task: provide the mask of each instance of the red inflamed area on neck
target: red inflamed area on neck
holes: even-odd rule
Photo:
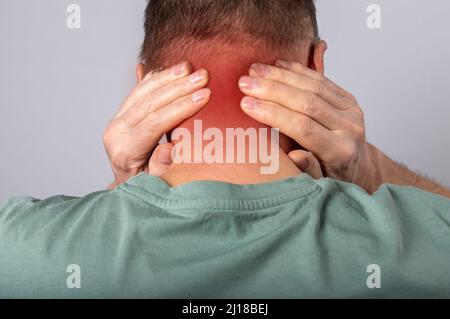
[[[217,47],[204,45],[195,47],[193,51],[186,50],[172,56],[166,55],[166,65],[173,65],[180,61],[187,61],[191,63],[193,72],[205,68],[209,74],[209,82],[207,86],[211,89],[211,97],[209,102],[200,112],[185,121],[172,131],[171,140],[175,145],[174,162],[169,171],[164,174],[163,179],[173,186],[180,185],[191,181],[204,180],[215,180],[238,184],[268,182],[297,175],[299,170],[289,159],[287,154],[296,147],[292,140],[248,116],[241,108],[241,102],[245,95],[239,88],[239,79],[243,76],[248,76],[250,67],[256,63],[274,65],[276,60],[298,60],[293,56],[277,54],[266,48],[259,50],[257,46],[236,45]],[[243,137],[242,130],[246,132]]]
[[[250,67],[255,63],[260,63],[273,65],[277,59],[282,59],[291,60],[296,57],[276,53],[264,47],[260,48],[256,45],[247,50],[244,46],[234,45],[217,47],[204,43],[191,52],[185,51],[183,55],[178,57],[172,57],[170,62],[174,65],[177,61],[184,60],[190,62],[193,67],[193,72],[205,68],[209,73],[209,82],[208,86],[211,90],[212,94],[209,102],[205,108],[191,118],[179,125],[179,128],[185,128],[194,133],[194,123],[201,119],[203,132],[209,128],[217,128],[225,135],[226,129],[236,129],[241,128],[245,130],[249,128],[259,129],[264,128],[270,130],[269,127],[251,118],[243,112],[240,105],[242,100],[245,96],[243,92],[239,89],[238,83],[240,78],[249,74]],[[288,150],[291,148],[292,141],[281,134],[280,142],[283,149]]]
[[[223,130],[227,128],[264,128],[266,126],[254,120],[246,115],[242,110],[240,106],[241,100],[245,96],[239,89],[238,82],[241,77],[249,74],[249,69],[253,63],[259,63],[274,64],[276,57],[275,55],[258,54],[253,52],[240,52],[238,48],[234,47],[233,49],[224,50],[215,54],[213,49],[208,49],[211,53],[202,53],[189,55],[183,58],[192,64],[194,70],[205,69],[209,72],[210,80],[208,85],[212,93],[210,101],[206,107],[192,118],[184,122],[180,127],[192,129],[194,120],[202,120],[203,128],[206,129],[211,127]]]

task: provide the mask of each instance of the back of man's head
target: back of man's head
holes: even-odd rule
[[[249,73],[249,67],[255,63],[272,64],[279,59],[296,61],[305,64],[310,64],[316,52],[318,33],[314,0],[149,0],[145,15],[145,39],[142,47],[141,58],[147,72],[169,67],[183,61],[191,62],[193,70],[207,69],[209,76],[208,88],[213,92],[207,106],[177,127],[177,132],[191,132],[180,138],[177,134],[171,135],[173,144],[186,145],[186,153],[192,157],[203,154],[202,149],[198,150],[195,146],[202,145],[207,148],[210,144],[207,137],[198,142],[195,138],[207,136],[206,131],[211,129],[223,138],[215,138],[213,144],[216,148],[220,144],[223,150],[233,149],[236,154],[240,150],[249,160],[254,155],[258,155],[258,161],[241,165],[218,164],[218,166],[202,163],[200,170],[198,163],[194,168],[189,164],[173,167],[173,171],[165,175],[189,175],[188,181],[201,179],[220,180],[238,183],[251,180],[255,182],[260,180],[260,167],[265,164],[258,154],[264,149],[261,145],[275,149],[281,148],[280,162],[290,162],[286,154],[295,147],[293,141],[281,134],[279,141],[272,141],[271,134],[262,135],[256,134],[257,140],[253,145],[248,137],[242,145],[232,139],[225,138],[229,129],[267,132],[270,128],[248,116],[242,110],[240,105],[244,95],[238,85],[239,78]],[[239,175],[238,169],[242,172],[241,181],[229,177]],[[250,171],[255,173],[252,180],[249,176]],[[171,184],[178,184],[172,179],[168,178]],[[195,124],[201,122],[201,128]],[[279,165],[285,168],[290,165]],[[279,153],[271,150],[271,154]],[[190,175],[185,172],[195,172]],[[286,170],[280,169],[279,173]]]
[[[145,13],[145,39],[142,47],[141,58],[149,71],[163,67],[167,64],[175,62],[186,52],[192,51],[199,43],[205,41],[217,43],[230,47],[234,44],[244,49],[248,47],[257,47],[261,50],[268,50],[272,52],[296,50],[318,37],[318,30],[314,0],[167,0],[149,0]]]

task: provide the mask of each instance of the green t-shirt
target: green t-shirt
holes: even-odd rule
[[[383,185],[372,197],[357,186],[329,179],[314,180],[305,174],[276,183],[244,186],[217,182],[195,182],[172,188],[158,178],[142,174],[115,190],[98,192],[82,198],[58,196],[41,201],[30,198],[11,199],[0,208],[0,297],[7,298],[294,298],[307,298],[450,297],[450,200],[417,189]]]

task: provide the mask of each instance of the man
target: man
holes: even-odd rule
[[[274,1],[256,1],[260,24],[249,24],[243,34],[254,33],[258,36],[265,35],[259,42],[270,43],[279,49],[283,47],[283,42],[292,45],[301,38],[299,53],[302,63],[278,63],[276,68],[269,66],[270,71],[265,76],[263,87],[253,91],[243,89],[244,94],[263,101],[258,113],[243,107],[247,115],[269,126],[278,128],[312,153],[296,150],[289,154],[294,162],[313,176],[319,176],[317,158],[325,176],[357,184],[372,194],[381,184],[388,183],[404,186],[412,186],[449,197],[449,190],[393,161],[366,140],[363,113],[354,97],[323,76],[324,70],[324,55],[327,48],[326,43],[318,39],[318,29],[313,1],[298,1],[304,10],[302,19],[296,22],[296,11],[290,12],[291,20],[282,18],[272,23],[272,12],[278,9]],[[189,95],[209,84],[207,78],[191,87],[183,84],[192,70],[189,65],[177,76],[169,75],[169,71],[158,73],[149,73],[143,82],[146,71],[154,71],[162,67],[160,57],[168,53],[165,64],[176,63],[173,52],[184,52],[182,36],[188,34],[187,30],[198,32],[197,37],[220,35],[228,39],[242,39],[242,30],[229,31],[229,22],[224,15],[222,23],[217,24],[208,17],[209,10],[202,12],[203,1],[199,6],[198,12],[189,12],[202,20],[197,31],[192,25],[193,21],[184,19],[184,13],[176,14],[177,3],[170,1],[163,7],[156,4],[148,7],[147,14],[146,35],[141,57],[147,65],[139,65],[137,72],[139,83],[106,130],[104,140],[116,179],[112,186],[118,185],[141,172],[147,171],[149,155],[158,144],[163,135],[207,105],[209,98],[194,104],[187,103]],[[130,110],[130,115],[141,109],[149,111],[143,114],[147,120],[139,126],[127,125],[124,120],[124,110]],[[239,2],[230,6],[225,2],[210,2],[214,13],[246,9],[244,4]],[[163,164],[171,161],[168,150],[171,145],[164,145],[162,149]],[[253,39],[248,46],[253,47],[258,40]],[[308,31],[302,30],[305,23],[310,25]],[[284,5],[289,6],[297,1],[287,1]],[[181,39],[178,45],[174,45],[180,33]],[[222,50],[222,56],[233,49]],[[285,33],[273,28],[278,25]],[[282,50],[285,54],[293,50]],[[257,72],[251,71],[253,76],[257,76]],[[197,53],[203,49],[197,46]],[[247,98],[242,102],[254,100]],[[295,72],[296,76],[285,69]]]
[[[415,188],[380,184],[387,182],[414,186],[446,195],[449,191],[395,164],[365,141],[362,113],[353,96],[323,77],[325,43],[318,40],[314,3],[310,0],[261,1],[219,0],[151,1],[146,9],[146,36],[137,73],[139,84],[120,109],[105,133],[105,141],[116,175],[115,189],[92,194],[82,198],[56,197],[41,201],[28,198],[12,199],[0,209],[0,297],[79,297],[222,298],[381,297],[450,297],[450,292],[450,203],[447,198]],[[234,131],[232,147],[220,157],[219,146],[228,145],[227,132]],[[149,155],[166,132],[172,144],[159,146],[149,161]],[[267,173],[268,158],[276,159],[276,169]],[[363,187],[327,178],[317,179],[323,175],[353,182]],[[234,138],[238,132],[247,132],[239,145]],[[203,139],[196,140],[198,131]]]

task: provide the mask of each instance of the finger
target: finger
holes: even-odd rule
[[[331,155],[334,150],[337,143],[336,136],[330,131],[307,116],[297,112],[288,109],[278,104],[271,102],[258,100],[251,97],[245,97],[241,102],[241,108],[246,114],[257,121],[273,128],[278,128],[284,134],[291,138],[305,148],[311,151],[319,156],[321,160],[329,160]]]
[[[157,90],[177,80],[182,79],[189,75],[193,72],[193,67],[189,62],[185,61],[162,71],[158,72],[152,72],[148,73],[139,86],[141,88],[140,92],[144,97],[148,92]]]
[[[330,130],[343,129],[345,119],[343,115],[318,96],[310,92],[276,81],[259,78],[254,78],[245,76],[240,79],[239,84],[240,88],[245,94],[256,98],[260,100],[270,101],[281,105],[293,111],[299,112],[309,117]]]
[[[173,161],[172,156],[173,144],[168,143],[166,144],[162,144],[157,147],[153,153],[149,161],[148,170],[149,175],[159,176],[158,177],[164,174],[169,168]]]
[[[137,125],[147,117],[151,113],[163,108],[179,99],[189,95],[206,86],[209,80],[209,74],[204,68],[186,77],[182,78],[170,83],[167,85],[152,92],[145,96],[139,101],[122,116],[123,120],[127,125],[129,127],[133,127]]]
[[[293,87],[301,89],[305,91],[311,92],[317,95],[327,102],[333,107],[344,110],[353,106],[353,102],[344,98],[339,91],[331,84],[334,84],[321,74],[316,72],[319,75],[312,77],[308,76],[302,73],[295,72],[290,70],[263,64],[255,64],[251,66],[249,73],[251,77],[258,77],[283,83]]]
[[[322,74],[316,71],[311,69],[300,63],[281,60],[277,60],[275,64],[276,66],[284,68],[290,70],[299,74],[303,74],[313,79],[320,80],[325,80],[326,84],[330,86],[334,90],[341,96],[347,99],[352,100],[353,96],[348,92],[338,85],[329,79]]]
[[[116,118],[120,117],[127,111],[141,98],[147,94],[160,88],[178,79],[180,79],[192,73],[192,65],[188,62],[184,61],[176,65],[161,71],[157,71],[149,72],[144,78],[136,87],[132,92],[123,105],[119,110],[115,117]]]
[[[297,166],[301,171],[308,174],[314,178],[317,179],[323,178],[323,175],[320,163],[316,157],[311,153],[307,151],[301,150],[296,150],[289,153],[288,155],[290,158]]]
[[[137,126],[133,131],[133,135],[142,140],[147,140],[152,144],[155,140],[159,140],[163,135],[176,127],[185,120],[192,117],[207,105],[211,97],[211,90],[208,88],[204,88],[186,97],[180,99],[164,108],[152,113]]]

